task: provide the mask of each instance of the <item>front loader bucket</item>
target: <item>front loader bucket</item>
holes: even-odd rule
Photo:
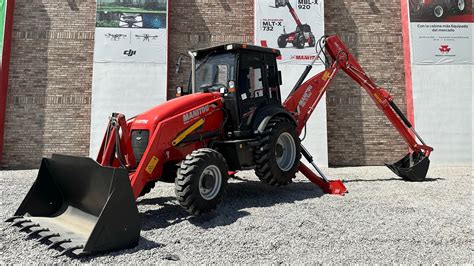
[[[90,158],[57,155],[53,155],[51,159],[43,158],[37,179],[16,212],[14,217],[7,219],[13,225],[21,227],[20,231],[27,231],[31,237],[39,237],[38,241],[50,243],[49,248],[61,248],[64,253],[70,253],[78,255],[89,254],[134,247],[138,244],[140,232],[140,221],[135,199],[133,195],[127,171],[124,169],[103,167]]]
[[[393,164],[384,164],[397,175],[408,181],[425,181],[430,162],[429,158],[423,155],[420,151],[419,153],[410,153],[398,161]]]

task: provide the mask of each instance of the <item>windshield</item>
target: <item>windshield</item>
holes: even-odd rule
[[[222,53],[218,54],[212,53],[202,58],[196,59],[196,90],[200,91],[216,89],[217,90],[222,87],[227,88],[229,81],[235,79],[235,54],[231,53]]]

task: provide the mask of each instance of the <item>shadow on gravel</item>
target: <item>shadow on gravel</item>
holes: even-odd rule
[[[150,230],[164,228],[184,221],[188,221],[195,225],[205,229],[229,225],[241,218],[250,214],[242,209],[255,207],[268,207],[284,203],[292,203],[307,199],[320,197],[324,194],[320,188],[309,182],[303,182],[293,183],[288,186],[284,187],[275,188],[257,181],[247,181],[243,182],[233,183],[228,184],[227,190],[223,200],[216,211],[196,217],[189,214],[183,209],[179,205],[174,197],[149,198],[143,199],[138,202],[138,206],[147,205],[153,205],[160,208],[145,211],[141,213],[142,217],[142,230]]]
[[[148,240],[144,237],[140,237],[139,244],[135,247],[131,249],[128,249],[111,252],[107,253],[90,255],[91,256],[85,256],[79,257],[79,261],[82,263],[87,263],[94,259],[98,257],[115,257],[121,255],[132,254],[141,251],[150,250],[156,248],[160,248],[165,246],[165,244],[156,243],[156,242]],[[72,258],[76,258],[78,257],[70,256],[68,257]]]
[[[410,181],[404,180],[400,178],[387,178],[383,179],[361,179],[345,180],[342,182],[346,183],[365,182],[375,182],[394,181],[399,181],[413,183],[413,181]],[[420,182],[416,182],[414,183],[432,182],[442,180],[446,180],[443,178],[426,178],[424,181]]]

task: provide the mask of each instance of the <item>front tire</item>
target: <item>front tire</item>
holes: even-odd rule
[[[292,179],[295,178],[301,156],[300,140],[296,134],[295,126],[289,121],[283,118],[272,118],[267,125],[263,134],[259,139],[259,145],[255,152],[256,167],[255,172],[256,174],[262,182],[267,183],[273,186],[278,186],[287,185],[292,182]]]
[[[224,157],[218,152],[212,149],[206,148],[202,148],[194,151],[183,160],[178,170],[178,174],[175,181],[175,191],[177,199],[181,206],[188,212],[192,214],[197,215],[214,210],[220,202],[226,186],[228,178],[228,167]]]
[[[293,42],[293,46],[298,49],[303,49],[305,45],[305,37],[303,33],[297,32],[295,36],[295,40]]]
[[[278,47],[281,48],[285,48],[287,45],[287,36],[285,35],[281,35],[278,37],[277,44],[278,42]]]
[[[312,34],[311,33],[309,39],[308,44],[309,47],[314,47],[316,43],[315,36]]]

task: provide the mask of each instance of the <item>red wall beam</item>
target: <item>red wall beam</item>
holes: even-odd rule
[[[403,41],[404,63],[405,73],[406,95],[406,100],[407,117],[414,127],[415,124],[414,117],[413,95],[412,86],[411,58],[410,34],[409,27],[410,22],[409,18],[409,14],[408,1],[406,0],[401,0],[401,9],[402,33]]]
[[[12,30],[14,10],[15,0],[6,0],[6,15],[4,29],[3,47],[2,62],[0,62],[0,127],[0,163],[2,162],[3,156],[4,131],[5,121],[6,106],[8,86],[8,81],[10,58],[11,47],[12,37]]]

